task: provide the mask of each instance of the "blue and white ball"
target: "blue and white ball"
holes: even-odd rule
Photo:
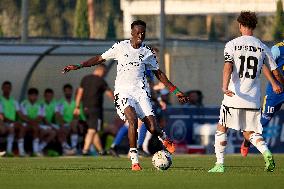
[[[172,158],[171,154],[168,151],[162,150],[157,152],[153,155],[152,159],[152,163],[155,168],[159,170],[167,170],[172,164]]]

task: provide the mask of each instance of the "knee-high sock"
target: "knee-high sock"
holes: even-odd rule
[[[152,137],[152,134],[148,131],[146,134],[146,136],[143,143],[143,150],[148,153],[150,153],[149,150],[148,145],[149,147],[149,142]]]
[[[12,152],[12,150],[14,139],[14,134],[9,134],[7,137],[7,152],[10,153]]]
[[[226,145],[225,145],[227,142],[227,134],[223,132],[219,131],[216,131],[215,136],[215,149],[216,159],[217,159],[216,163],[220,164],[224,164],[224,156]],[[224,145],[223,145],[220,143],[224,143]]]
[[[19,138],[18,141],[18,147],[19,153],[20,155],[24,155],[25,154],[24,145],[24,138]]]
[[[39,151],[39,138],[35,138],[34,140],[33,138],[33,153],[38,153]]]
[[[266,143],[261,135],[257,133],[254,133],[250,135],[249,139],[252,144],[263,154],[264,152],[268,150],[268,148],[266,144]],[[257,143],[257,140],[261,140],[259,141]]]
[[[123,138],[127,133],[128,131],[128,127],[125,125],[123,125],[119,130],[116,136],[112,145],[110,146],[113,147],[114,147],[120,144]]]
[[[76,148],[76,147],[78,143],[78,134],[71,134],[71,138],[70,136],[71,140],[71,146],[72,148]]]
[[[132,162],[132,164],[134,164],[139,163],[138,156],[137,148],[130,148],[130,152],[129,150],[130,154],[130,158]]]
[[[147,129],[144,123],[143,123],[141,127],[140,128],[138,137],[138,141],[137,145],[138,143],[138,148],[142,148],[144,140],[145,140],[146,134],[147,133]]]

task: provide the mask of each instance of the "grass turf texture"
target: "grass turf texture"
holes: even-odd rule
[[[213,167],[215,160],[215,156],[204,156],[194,155],[190,156],[174,156],[172,167],[166,171],[158,171],[153,168],[150,158],[140,158],[143,171],[139,172],[132,172],[130,169],[130,161],[126,158],[98,157],[83,157],[67,158],[63,157],[57,158],[0,158],[0,189],[16,189],[20,188],[27,189],[45,189],[50,188],[55,189],[65,189],[80,188],[85,189],[92,188],[110,188],[114,189],[143,188],[163,189],[168,188],[174,189],[187,188],[231,189],[236,188],[256,188],[260,189],[265,188],[267,189],[282,188],[284,184],[284,155],[275,155],[276,167],[275,171],[272,173],[264,171],[264,161],[261,155],[250,155],[246,158],[242,158],[240,155],[226,156],[226,172],[222,174],[218,173],[207,173],[208,170]]]

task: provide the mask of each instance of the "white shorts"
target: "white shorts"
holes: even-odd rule
[[[114,101],[117,112],[119,116],[122,120],[126,121],[124,111],[126,107],[130,106],[134,108],[138,117],[138,118],[142,120],[144,117],[152,115],[154,116],[155,115],[154,112],[152,105],[150,96],[148,96],[146,91],[141,92],[140,90],[140,93],[122,92],[115,92],[115,99]]]
[[[260,121],[261,116],[261,112],[260,110],[240,109],[231,108],[224,105],[221,105],[220,112],[219,122],[222,126],[236,130],[247,131],[252,131],[256,133],[262,134],[263,129],[261,124]]]

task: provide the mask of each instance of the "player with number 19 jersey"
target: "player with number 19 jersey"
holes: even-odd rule
[[[233,65],[233,70],[229,84],[228,89],[236,94],[231,97],[224,95],[224,99],[222,104],[228,107],[240,109],[260,109],[261,98],[260,75],[263,64],[265,63],[270,70],[274,70],[278,67],[273,59],[269,48],[258,39],[256,37],[244,35],[239,37],[232,40],[227,43],[224,50],[225,62],[231,62]]]

